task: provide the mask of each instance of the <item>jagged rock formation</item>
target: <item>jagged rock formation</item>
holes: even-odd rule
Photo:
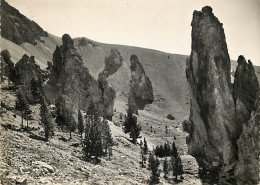
[[[248,122],[243,125],[243,131],[238,141],[237,140],[238,148],[238,155],[239,159],[235,169],[235,175],[238,180],[239,184],[258,184],[259,180],[259,136],[260,114],[260,102],[258,101],[257,107],[258,107],[256,111],[252,116],[252,117]]]
[[[250,60],[247,62],[243,56],[239,56],[238,61],[238,65],[236,69],[235,75],[234,86],[234,99],[236,104],[238,98],[244,104],[249,114],[251,114],[251,119],[243,124],[243,131],[239,138],[237,142],[238,148],[238,155],[239,159],[235,169],[235,175],[238,180],[240,184],[257,184],[259,180],[259,146],[259,136],[260,114],[260,103],[258,98],[260,91],[259,84],[255,72],[254,68]],[[258,101],[255,100],[258,99]]]
[[[35,45],[37,44],[36,40],[41,41],[40,37],[43,36],[47,37],[48,35],[38,24],[33,21],[29,20],[28,18],[23,15],[17,10],[11,6],[4,0],[2,0],[1,3],[1,36],[19,45],[25,42],[32,43],[30,44]]]
[[[256,107],[256,99],[258,98],[259,92],[259,85],[258,80],[255,73],[255,70],[250,60],[249,59],[248,64],[243,56],[239,56],[237,63],[238,63],[235,74],[234,87],[234,96],[235,100],[240,99],[245,105],[249,113],[257,108]]]
[[[138,114],[138,109],[140,110],[144,109],[144,108],[146,104],[150,104],[154,101],[153,90],[152,85],[150,79],[146,75],[142,65],[139,61],[138,57],[136,55],[132,55],[130,59],[131,65],[130,67],[131,71],[130,91],[129,93],[128,102],[129,110],[136,114]]]
[[[23,85],[30,86],[31,81],[34,77],[34,79],[39,81],[43,81],[43,72],[40,68],[38,64],[35,62],[34,57],[35,56],[29,56],[25,54],[19,62],[17,62],[14,69],[15,69],[16,78],[15,81],[17,85]]]
[[[115,96],[114,90],[107,85],[104,80],[99,82],[94,79],[90,74],[87,67],[84,64],[81,57],[77,51],[74,46],[74,42],[69,35],[65,34],[62,38],[63,45],[57,47],[53,55],[53,63],[48,84],[53,87],[58,105],[59,114],[72,122],[77,122],[78,109],[84,110],[86,113],[88,110],[90,105],[94,103],[99,114],[111,119],[113,114],[113,104]]]
[[[212,7],[204,7],[201,12],[196,10],[193,14],[192,27],[192,49],[191,54],[187,61],[186,75],[190,86],[191,94],[191,110],[190,120],[191,124],[188,129],[190,134],[187,139],[190,154],[196,157],[200,165],[204,167],[229,165],[237,161],[237,141],[243,130],[242,124],[247,122],[250,118],[250,113],[255,110],[255,100],[258,95],[259,85],[251,63],[248,64],[240,57],[238,61],[238,65],[235,77],[234,90],[232,86],[230,76],[230,60],[225,39],[225,35],[222,25],[212,12]],[[255,161],[249,161],[251,165]]]
[[[111,75],[115,73],[122,65],[123,59],[120,53],[117,49],[111,49],[111,52],[109,56],[107,57],[105,57],[105,68],[102,73],[99,74],[99,78],[106,78]]]

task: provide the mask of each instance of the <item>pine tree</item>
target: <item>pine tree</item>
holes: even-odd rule
[[[168,178],[167,177],[169,170],[168,161],[166,157],[163,164],[163,166],[164,178]]]
[[[137,117],[133,115],[131,111],[128,110],[128,113],[126,117],[125,115],[125,120],[123,124],[123,129],[125,133],[129,133],[130,134],[130,138],[132,138],[132,141],[135,145],[137,141],[138,140],[136,139],[140,137],[141,127],[141,126],[137,124]]]
[[[68,129],[69,129],[69,136],[70,134],[69,140],[73,139],[72,138],[72,132],[74,132],[76,128],[76,124],[73,120],[72,122],[73,119],[71,114],[69,117],[68,115],[68,120],[66,120],[66,124]]]
[[[27,132],[29,130],[29,126],[28,123],[30,116],[32,112],[29,107],[29,104],[25,111],[25,115],[27,123]]]
[[[178,174],[179,175],[181,175],[181,178],[183,173],[183,168],[181,160],[180,154],[179,154],[174,142],[173,141],[171,155],[172,168],[173,172],[173,176],[175,176],[175,181],[177,181]]]
[[[98,158],[102,156],[107,153],[107,150],[109,150],[109,159],[111,155],[112,157],[112,151],[113,139],[111,135],[111,133],[107,120],[102,121],[99,117],[95,116],[88,116],[86,123],[85,132],[85,137],[83,141],[83,148],[84,158],[87,160],[93,159],[94,156],[95,160],[95,164],[96,163],[100,162]]]
[[[29,105],[27,101],[19,91],[18,94],[17,99],[15,105],[15,109],[21,112],[21,126],[23,129],[23,121],[26,110],[29,110]]]
[[[144,155],[146,155],[148,151],[148,147],[146,139],[144,137]]]
[[[105,154],[107,154],[107,150],[111,147],[113,146],[113,139],[111,133],[110,126],[109,128],[108,122],[107,120],[103,120],[103,130],[102,128],[103,132],[103,141],[105,150]]]
[[[33,103],[39,103],[40,101],[41,96],[42,96],[41,90],[42,86],[41,88],[41,82],[39,80],[35,80],[34,77],[31,81],[30,88],[33,98]]]
[[[44,126],[45,136],[45,140],[48,141],[49,137],[53,135],[53,124],[51,118],[51,116],[48,109],[47,105],[47,101],[45,97],[43,95],[40,100],[40,110],[41,122]]]
[[[141,148],[141,163],[140,161],[141,168],[145,168],[145,158],[144,160],[145,157]]]
[[[84,129],[84,123],[82,115],[80,109],[78,112],[78,133],[80,134],[81,140],[81,144],[82,142],[82,136]]]
[[[150,184],[156,184],[160,182],[160,175],[159,168],[158,170],[160,164],[158,158],[156,157],[155,159],[154,156],[155,155],[151,154],[149,160],[149,165],[151,172],[150,180]]]

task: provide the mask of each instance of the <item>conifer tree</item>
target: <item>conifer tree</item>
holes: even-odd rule
[[[169,167],[167,158],[165,158],[163,165],[164,178],[168,178],[167,177],[169,171]]]
[[[27,132],[29,128],[28,122],[30,117],[30,116],[32,112],[30,108],[29,109],[29,104],[25,111],[25,115],[27,123],[27,127],[26,125],[27,128]]]
[[[40,100],[40,110],[41,122],[44,126],[45,136],[45,140],[48,141],[49,137],[53,135],[53,124],[51,118],[51,116],[48,109],[47,102],[46,98],[43,95]]]
[[[17,99],[15,105],[15,109],[21,112],[21,126],[23,129],[23,122],[24,116],[26,111],[29,110],[29,106],[27,101],[20,92],[18,92]]]
[[[78,112],[78,133],[80,134],[81,140],[81,144],[82,142],[82,136],[84,129],[84,123],[82,115],[80,109]]]
[[[140,164],[141,168],[145,168],[145,163],[144,165],[145,161],[144,163],[144,156],[142,148],[141,151],[141,160]]]
[[[144,155],[146,155],[148,151],[148,147],[146,139],[144,137]]]
[[[107,120],[103,120],[103,140],[105,152],[105,154],[107,154],[107,150],[111,147],[113,146],[113,139],[111,133],[110,126],[109,128],[108,122]]]
[[[160,174],[159,169],[158,169],[160,164],[158,159],[157,157],[155,158],[153,154],[151,154],[149,160],[149,166],[151,171],[150,180],[149,179],[150,184],[156,184],[160,182]]]
[[[140,137],[141,127],[137,122],[137,117],[133,115],[133,113],[132,112],[128,110],[128,113],[126,117],[125,115],[125,120],[123,124],[123,129],[125,133],[129,133],[130,137],[131,139],[132,137],[132,141],[135,145],[137,141],[137,137],[138,138]]]
[[[95,158],[95,162],[96,164],[99,160],[98,158],[102,156],[107,153],[107,150],[109,150],[109,159],[111,155],[112,157],[112,153],[113,137],[112,139],[110,128],[106,119],[102,121],[98,116],[88,116],[86,123],[85,132],[85,137],[83,141],[83,151],[85,159],[88,160]]]
[[[179,154],[174,142],[173,141],[172,148],[171,159],[173,174],[174,177],[175,175],[175,181],[177,181],[178,174],[179,175],[181,175],[181,178],[183,173],[183,168],[181,160],[180,154]]]
[[[39,80],[35,80],[34,77],[31,81],[30,88],[33,98],[33,103],[39,103],[40,101],[41,96],[42,96],[41,90],[42,86],[41,88],[41,82]]]

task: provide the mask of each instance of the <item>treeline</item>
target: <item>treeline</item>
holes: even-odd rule
[[[160,167],[160,162],[158,158],[159,156],[157,155],[158,153],[165,158],[163,162],[163,168],[164,178],[168,180],[168,175],[171,170],[172,172],[172,176],[174,176],[174,181],[177,182],[182,181],[177,179],[179,175],[181,180],[182,179],[183,179],[182,175],[184,174],[181,158],[179,153],[175,145],[174,141],[171,148],[169,144],[170,143],[165,143],[164,147],[161,145],[156,148],[158,149],[154,149],[154,151],[149,154],[149,163],[148,167],[151,171],[151,173],[149,181],[150,184],[156,184],[160,182],[160,172],[159,165]],[[170,157],[170,160],[168,160],[168,157]]]
[[[112,154],[112,148],[113,144],[114,144],[109,125],[107,120],[101,118],[97,115],[87,115],[86,119],[86,123],[84,131],[83,148],[84,159],[88,161],[95,160],[92,162],[98,163],[99,159],[98,158],[108,154],[110,159],[110,157]],[[79,132],[81,133],[80,129]]]
[[[161,158],[163,157],[167,157],[171,155],[172,151],[172,150],[169,143],[167,142],[163,145],[157,145],[154,150],[154,154],[159,157]]]

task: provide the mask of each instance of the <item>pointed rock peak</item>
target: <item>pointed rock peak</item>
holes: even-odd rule
[[[138,57],[135,55],[131,55],[130,61],[139,61]]]
[[[208,15],[212,14],[212,8],[210,6],[206,6],[202,8],[202,14]]]
[[[238,65],[240,65],[244,63],[247,63],[245,57],[242,55],[240,55],[237,61]]]
[[[234,84],[234,96],[235,100],[238,99],[244,103],[249,113],[250,113],[256,109],[255,102],[259,95],[259,83],[257,77],[255,73],[255,69],[250,60],[247,62],[244,56],[240,55],[237,62],[238,64],[237,68],[236,68]]]
[[[131,55],[130,60],[131,64],[130,68],[132,72],[133,71],[136,70],[137,66],[137,63],[139,63],[139,60],[137,56],[135,55]]]
[[[62,37],[63,48],[65,52],[66,51],[71,48],[74,48],[74,42],[70,36],[69,34],[64,34]]]
[[[248,62],[246,60],[244,56],[242,55],[240,55],[237,61],[238,65],[239,66],[237,67],[242,66],[248,70],[254,73],[255,71],[254,67],[251,61],[249,59]]]

